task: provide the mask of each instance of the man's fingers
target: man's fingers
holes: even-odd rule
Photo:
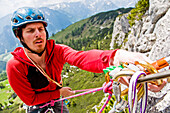
[[[164,82],[162,84],[158,86],[150,83],[148,83],[148,90],[152,91],[153,92],[158,92],[166,85],[166,81],[162,81]]]
[[[122,77],[118,78],[118,81],[123,84],[127,86],[129,86],[129,81],[128,77]]]

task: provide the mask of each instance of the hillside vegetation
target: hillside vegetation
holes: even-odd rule
[[[6,70],[6,62],[2,61],[0,61],[0,73],[4,70]]]
[[[142,17],[149,8],[149,0],[139,0],[137,4],[136,3],[135,8],[130,11],[130,13],[127,18],[128,18],[130,26],[133,26],[135,24],[135,20],[140,21],[138,20],[142,20]]]
[[[21,101],[14,92],[10,86],[8,82],[8,80],[3,80],[5,81],[0,82],[0,113],[24,113],[26,112],[22,109],[21,108],[23,104]]]
[[[132,8],[126,8],[128,9],[122,8],[120,9],[119,9],[107,12],[103,12],[95,15],[88,18],[75,23],[64,29],[51,37],[51,39],[53,39],[57,42],[55,43],[60,43],[65,44],[77,50],[82,50],[99,49],[103,49],[101,50],[109,49],[110,47],[110,42],[112,37],[113,25],[115,20],[118,15],[129,12]]]
[[[9,59],[11,56],[11,54],[9,53],[5,53],[7,54],[1,54],[0,57],[0,81],[6,80],[7,78],[6,73],[5,69],[6,71],[6,64]]]

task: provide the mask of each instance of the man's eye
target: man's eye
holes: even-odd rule
[[[35,32],[33,31],[35,30],[31,29],[26,32]]]
[[[44,31],[44,28],[40,28],[39,31]]]

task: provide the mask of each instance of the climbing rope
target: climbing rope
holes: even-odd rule
[[[133,112],[131,113],[138,112],[136,111],[137,109],[138,95],[136,89],[137,91],[136,85],[137,87],[137,82],[138,78],[142,75],[146,76],[146,73],[142,71],[137,71],[139,72],[134,73],[130,81],[128,94],[128,98],[129,112],[129,113]],[[144,89],[142,90],[144,93],[141,100],[141,104],[140,108],[141,106],[141,112],[139,113],[145,113],[147,102],[147,98],[148,94],[147,91],[147,83],[144,83]]]
[[[55,102],[61,101],[65,101],[64,100],[73,98],[87,94],[95,92],[102,90],[103,90],[103,87],[98,87],[100,88],[88,89],[90,90],[86,89],[86,92],[85,92],[78,94],[67,97],[56,100],[51,100],[51,102],[47,103],[42,106],[40,106],[40,108],[47,107],[45,106],[52,105],[53,106]],[[88,90],[88,91],[87,92],[87,90]]]

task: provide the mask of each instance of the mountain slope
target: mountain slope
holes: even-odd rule
[[[82,20],[71,25],[65,29],[57,33],[50,38],[57,40],[55,41],[58,43],[63,43],[70,46],[75,49],[80,50],[87,50],[95,48],[98,49],[108,49],[110,48],[105,48],[105,45],[100,45],[100,48],[96,48],[94,45],[95,42],[98,43],[102,44],[101,42],[97,42],[95,41],[101,41],[106,36],[109,34],[111,34],[115,18],[120,14],[126,13],[130,11],[133,8],[126,8],[128,9],[121,8],[119,9],[100,13],[83,20]],[[108,44],[110,44],[109,41]]]
[[[42,7],[39,9],[43,11],[41,12],[44,12],[44,14],[48,23],[48,24],[47,28],[50,36],[53,34],[51,33],[55,33],[62,29],[66,28],[67,26],[71,24],[71,21],[70,21],[68,16],[58,11],[50,9],[46,7]]]
[[[88,17],[100,12],[105,11],[113,10],[119,8],[109,0],[82,0],[84,1],[72,2],[66,2],[54,4],[47,6],[48,7],[51,9],[60,11],[65,14],[69,15],[70,19],[71,17],[72,22],[75,22]]]
[[[54,10],[59,11],[64,14],[68,15],[68,17],[72,20],[70,21],[74,22],[78,20],[86,18],[91,12],[84,4],[81,4],[81,2],[72,2],[70,3],[61,3],[55,4],[48,6],[49,8]]]

